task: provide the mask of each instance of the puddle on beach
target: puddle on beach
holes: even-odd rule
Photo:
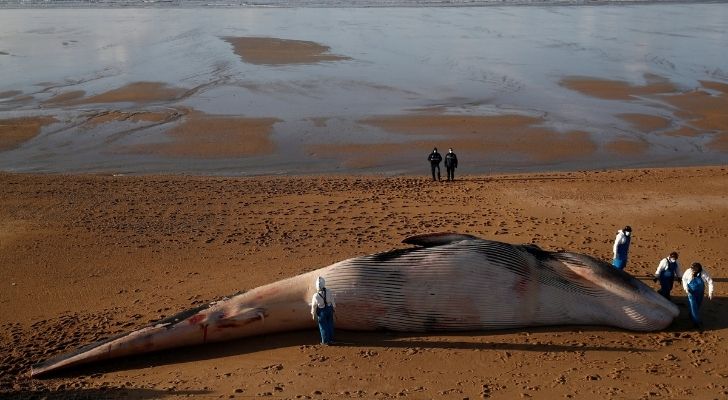
[[[427,173],[426,157],[433,147],[456,149],[464,173],[647,166],[721,164],[728,160],[728,43],[728,4],[656,4],[639,6],[431,8],[167,9],[4,10],[0,17],[4,75],[0,87],[0,169],[9,171],[218,174],[222,175],[335,173]]]

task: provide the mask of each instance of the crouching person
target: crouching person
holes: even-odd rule
[[[316,281],[316,287],[317,291],[314,295],[311,302],[311,313],[314,320],[318,317],[318,322],[321,338],[321,343],[325,345],[333,344],[334,338],[334,317],[335,301],[333,293],[325,287],[325,281],[323,277],[318,277]]]

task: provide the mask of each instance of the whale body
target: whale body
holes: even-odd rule
[[[58,369],[100,360],[178,347],[291,330],[314,328],[309,302],[315,292],[314,281],[320,276],[325,278],[327,286],[336,296],[336,329],[363,330],[387,330],[407,332],[462,331],[488,330],[555,325],[603,325],[638,331],[652,331],[666,328],[678,314],[678,308],[639,280],[601,260],[578,253],[545,251],[534,245],[514,245],[461,234],[439,233],[411,237],[402,241],[415,247],[348,259],[323,268],[263,286],[225,300],[204,305],[178,314],[135,331],[97,342],[33,366],[30,376],[38,376]]]

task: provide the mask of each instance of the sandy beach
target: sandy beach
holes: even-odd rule
[[[703,167],[480,176],[468,175],[453,183],[430,182],[426,176],[384,177],[217,178],[171,176],[35,175],[1,174],[0,183],[0,269],[4,287],[0,294],[1,331],[0,368],[2,398],[183,398],[191,395],[207,398],[538,398],[724,398],[728,393],[726,281],[728,218],[726,167]],[[536,243],[548,250],[568,249],[609,260],[614,233],[627,223],[635,229],[628,271],[655,286],[646,276],[653,274],[659,260],[672,250],[678,251],[683,265],[700,260],[713,275],[716,283],[715,299],[704,304],[705,333],[695,332],[687,316],[685,295],[680,287],[672,291],[682,313],[665,332],[638,333],[600,326],[562,326],[502,331],[420,335],[385,332],[340,332],[341,346],[321,347],[314,329],[150,354],[71,370],[64,374],[41,380],[24,377],[31,364],[116,333],[127,331],[199,304],[328,265],[349,257],[405,247],[399,242],[408,235],[445,231],[460,232],[512,243]]]
[[[219,8],[59,9],[2,9],[0,22],[0,235],[0,399],[117,399],[240,398],[583,399],[728,398],[728,318],[726,292],[728,269],[728,85],[726,3],[565,7]],[[681,315],[663,332],[633,332],[605,326],[551,326],[512,330],[426,334],[338,331],[339,346],[323,347],[314,328],[130,357],[73,369],[42,379],[28,378],[32,364],[117,334],[127,332],[191,308],[352,257],[403,248],[406,236],[438,232],[457,232],[510,243],[534,243],[549,251],[569,250],[609,261],[615,233],[626,224],[635,228],[627,271],[651,286],[658,261],[677,250],[683,269],[698,260],[714,276],[715,298],[704,303],[705,332],[695,331],[688,317],[686,295],[678,284],[672,293]],[[426,157],[432,147],[454,148],[461,162],[454,182],[431,182]]]

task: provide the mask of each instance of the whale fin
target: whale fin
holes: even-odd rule
[[[413,236],[405,238],[402,243],[425,247],[433,247],[445,245],[454,242],[466,240],[478,240],[479,238],[471,235],[454,233],[434,233],[430,234],[426,234]]]

